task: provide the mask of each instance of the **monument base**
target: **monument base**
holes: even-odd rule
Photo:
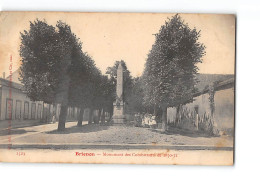
[[[114,105],[114,112],[112,118],[112,123],[115,124],[125,124],[126,122],[126,116],[124,114],[124,106],[123,102],[121,102],[117,104],[115,102]]]
[[[112,123],[115,124],[125,124],[126,122],[126,117],[123,115],[115,115],[117,116],[113,116],[112,119]]]

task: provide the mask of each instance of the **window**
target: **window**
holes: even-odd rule
[[[34,119],[36,118],[36,103],[32,103],[31,106],[31,118]]]
[[[38,104],[37,113],[37,119],[41,119],[42,117],[42,105],[40,104]]]
[[[21,119],[22,117],[20,116],[22,116],[21,112],[22,106],[22,101],[20,100],[16,100],[15,114],[15,119]]]
[[[13,100],[8,98],[6,100],[6,112],[5,119],[6,119],[9,120],[7,119],[11,120],[12,118],[13,103]]]

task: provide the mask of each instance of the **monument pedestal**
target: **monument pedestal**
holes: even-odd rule
[[[124,115],[120,115],[122,116],[113,116],[113,121],[112,119],[113,124],[125,124],[126,123],[126,119]]]
[[[119,103],[115,103],[113,104],[114,106],[114,111],[112,119],[113,124],[125,124],[126,122],[126,117],[125,117],[123,109],[124,109],[124,105],[121,101],[120,105]]]

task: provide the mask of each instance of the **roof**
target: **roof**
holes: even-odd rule
[[[17,71],[12,72],[12,82],[18,83],[21,84],[21,81],[19,80],[20,76],[20,68],[16,70]],[[9,80],[10,79],[10,75],[5,79]]]
[[[202,91],[206,88],[205,87],[215,82],[222,82],[233,78],[233,80],[235,76],[232,74],[198,74],[197,76],[198,82],[196,86],[196,88],[199,90],[197,91]]]
[[[9,87],[10,87],[10,84],[12,88],[18,89],[23,91],[24,90],[23,85],[18,83],[12,82],[11,82],[7,79],[0,78],[0,87],[4,86]]]
[[[194,93],[196,94],[193,96],[198,96],[205,93],[209,93],[208,92],[209,85],[214,85],[215,92],[216,91],[231,88],[233,88],[235,84],[235,76],[231,74],[198,74],[197,76],[198,82],[196,86],[197,90],[198,88],[198,93]]]

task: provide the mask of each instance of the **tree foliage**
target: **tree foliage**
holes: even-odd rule
[[[192,100],[193,94],[195,90],[194,87],[196,83],[195,75],[197,74],[198,68],[196,64],[202,62],[201,58],[205,53],[205,46],[199,42],[200,33],[195,29],[190,29],[188,25],[184,23],[184,22],[178,14],[173,17],[174,18],[168,20],[161,28],[158,34],[155,34],[156,40],[150,52],[145,66],[145,70],[143,75],[146,86],[145,95],[145,101],[147,105],[160,105],[175,106]]]
[[[88,54],[82,51],[82,44],[80,41],[72,31],[69,25],[61,21],[57,22],[56,28],[50,25],[48,25],[46,21],[41,21],[37,19],[33,22],[30,22],[30,29],[21,33],[21,39],[20,54],[22,58],[21,72],[20,73],[22,82],[29,98],[35,101],[43,101],[47,103],[61,103],[61,111],[59,119],[59,129],[62,130],[65,128],[66,115],[68,106],[76,106],[82,108],[89,107],[101,103],[94,100],[101,94],[98,90],[100,91],[101,73],[96,67],[94,62]]]
[[[178,14],[167,21],[160,29],[159,33],[155,35],[155,41],[149,54],[145,66],[145,70],[143,76],[145,87],[145,93],[144,102],[146,106],[155,106],[163,108],[163,117],[166,112],[165,111],[167,107],[177,106],[181,104],[186,103],[193,100],[193,94],[195,91],[194,87],[196,83],[195,75],[197,74],[198,68],[196,64],[202,62],[201,58],[205,53],[205,46],[199,42],[200,32],[195,29],[191,29],[181,18]]]
[[[57,76],[59,73],[55,70],[55,66],[61,63],[61,58],[58,54],[60,51],[58,37],[57,33],[54,27],[49,25],[44,21],[35,20],[37,21],[30,22],[30,30],[23,33],[21,33],[21,39],[20,54],[22,58],[21,73],[21,80],[25,87],[28,97],[35,101],[40,100],[45,102],[50,103],[54,101],[54,95],[57,90],[58,81]]]
[[[129,110],[130,112],[141,113],[145,112],[145,109],[143,105],[144,97],[144,92],[143,81],[141,77],[137,77],[133,79],[133,84],[132,88],[131,95],[129,98],[128,102],[129,106]]]

